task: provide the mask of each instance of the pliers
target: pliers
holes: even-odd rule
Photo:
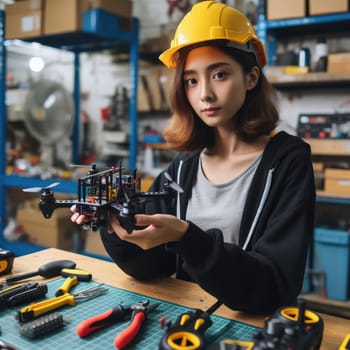
[[[67,292],[58,296],[31,304],[22,308],[18,313],[17,318],[20,322],[25,322],[52,311],[64,306],[67,305],[75,306],[78,299],[83,299],[88,300],[103,294],[108,291],[108,288],[102,287],[100,285],[96,285],[83,290],[75,294],[71,294]]]
[[[120,350],[126,347],[136,337],[140,330],[143,323],[147,319],[147,314],[155,309],[160,303],[150,304],[148,300],[144,300],[127,306],[120,304],[110,309],[103,313],[85,320],[78,324],[76,331],[80,337],[85,337],[91,333],[115,323],[129,319],[131,320],[127,328],[117,335],[114,340],[114,345],[116,349]]]

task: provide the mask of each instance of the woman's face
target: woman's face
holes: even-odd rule
[[[246,91],[253,88],[256,84],[259,76],[259,69],[254,69],[249,73],[244,75],[241,65],[231,57],[216,47],[210,46],[196,47],[188,53],[184,66],[183,79],[185,86],[186,95],[192,107],[196,113],[204,123],[211,127],[229,127],[230,121],[240,109],[245,101]]]

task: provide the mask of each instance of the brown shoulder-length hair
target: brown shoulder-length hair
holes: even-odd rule
[[[183,78],[184,67],[187,54],[192,47],[183,49],[178,55],[176,68],[170,93],[170,102],[172,114],[169,124],[164,130],[163,135],[169,147],[180,152],[192,152],[212,147],[215,141],[214,132],[214,128],[206,125],[196,114],[192,108],[187,98]],[[276,96],[275,91],[261,71],[257,85],[251,90],[247,91],[245,101],[242,107],[232,119],[234,130],[240,138],[248,142],[262,135],[269,135],[276,127],[279,121],[279,115],[274,102]],[[221,42],[215,42],[215,45],[233,58],[241,65],[244,74],[248,74],[254,66],[258,66],[255,56],[251,53],[229,47]],[[210,45],[214,44],[213,40]]]

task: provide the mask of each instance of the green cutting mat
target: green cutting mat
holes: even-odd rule
[[[159,306],[149,314],[140,334],[129,346],[128,350],[157,350],[161,339],[164,334],[164,330],[160,328],[160,317],[165,316],[167,320],[175,321],[178,316],[189,309],[176,304],[152,298],[139,294],[130,292],[110,286],[103,285],[108,288],[107,293],[90,300],[77,300],[76,306],[65,306],[57,310],[62,314],[65,321],[65,327],[54,331],[35,339],[28,339],[19,334],[20,323],[16,320],[17,312],[25,305],[6,309],[0,311],[0,324],[1,330],[0,341],[13,345],[18,350],[26,350],[79,349],[103,350],[114,349],[114,338],[121,331],[127,327],[129,321],[119,323],[100,330],[84,338],[80,338],[75,331],[78,324],[83,320],[104,312],[120,303],[126,305],[144,300],[149,300],[151,304],[160,302]],[[251,340],[253,333],[258,329],[254,326],[212,315],[213,324],[205,333],[208,345],[215,343],[223,339],[232,339]],[[48,297],[53,297],[57,288],[63,284],[64,277],[48,283]],[[72,288],[71,292],[74,293],[96,284],[95,282],[81,282]]]

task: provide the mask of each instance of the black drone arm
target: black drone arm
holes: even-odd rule
[[[77,201],[75,200],[57,200],[52,196],[48,196],[42,195],[39,203],[39,207],[43,215],[47,219],[51,217],[55,209],[60,208],[69,208],[73,205],[77,203]]]

